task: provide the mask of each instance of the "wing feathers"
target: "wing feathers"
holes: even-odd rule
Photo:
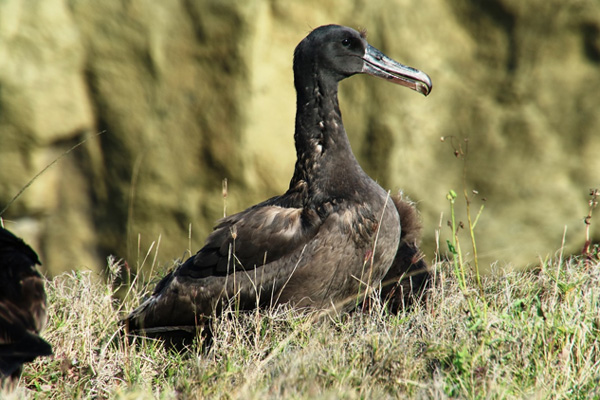
[[[242,213],[221,220],[212,234],[208,237],[205,245],[193,258],[193,263],[186,263],[178,270],[178,274],[198,278],[213,276],[224,276],[231,273],[235,269],[249,270],[270,263],[295,250],[311,239],[316,233],[320,219],[316,213],[299,208],[290,208],[273,205],[252,208]]]

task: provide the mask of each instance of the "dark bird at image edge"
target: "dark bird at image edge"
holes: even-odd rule
[[[37,254],[22,240],[4,228],[0,227],[0,389],[11,390],[18,383],[22,370],[23,364],[31,361],[40,356],[47,356],[52,354],[52,346],[38,335],[46,323],[46,296],[44,288],[44,279],[36,269],[36,265],[41,265]]]
[[[352,152],[342,121],[338,100],[338,83],[345,78],[362,73],[378,77],[428,95],[432,87],[430,78],[422,72],[398,63],[367,43],[365,34],[343,26],[327,25],[315,29],[296,47],[294,54],[294,82],[297,95],[297,108],[294,135],[297,159],[287,192],[220,220],[199,251],[166,275],[157,285],[152,295],[126,317],[123,325],[128,333],[170,339],[193,335],[231,299],[235,298],[236,306],[241,310],[286,303],[299,307],[348,311],[364,299],[368,287],[378,287],[382,281],[389,287],[383,291],[389,296],[397,296],[390,301],[397,310],[406,296],[406,288],[397,282],[412,268],[421,274],[415,286],[422,286],[428,278],[427,265],[418,257],[416,212],[411,204],[392,197],[363,171]],[[412,232],[401,231],[401,219],[409,218]]]

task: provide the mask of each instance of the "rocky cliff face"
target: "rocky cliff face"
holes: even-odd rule
[[[214,222],[223,215],[222,179],[228,178],[227,213],[232,213],[285,190],[294,166],[293,132],[295,105],[291,67],[293,47],[314,27],[328,23],[368,28],[370,42],[393,58],[429,73],[435,86],[428,99],[369,77],[356,77],[341,84],[341,107],[354,150],[365,170],[390,190],[403,189],[419,206],[424,218],[424,245],[431,259],[435,246],[435,233],[442,213],[442,238],[448,237],[446,192],[477,189],[472,205],[476,212],[485,197],[485,208],[477,226],[478,248],[484,258],[524,264],[558,250],[566,225],[568,250],[577,251],[582,245],[589,187],[600,187],[600,3],[592,0],[554,1],[481,0],[311,1],[148,1],[100,2],[52,0],[37,2],[10,0],[0,3],[0,209],[39,171],[77,143],[87,140],[42,174],[3,215],[6,226],[31,242],[51,273],[78,268],[101,269],[108,253],[125,258],[132,266],[141,263],[152,241],[161,263],[183,256],[186,249],[197,251]],[[463,186],[463,159],[456,159],[454,150],[459,148],[467,152]],[[600,223],[594,224],[596,238],[600,237]]]

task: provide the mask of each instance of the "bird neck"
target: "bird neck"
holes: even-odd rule
[[[316,189],[326,197],[333,197],[346,191],[348,187],[354,184],[353,180],[365,175],[352,152],[350,144],[342,122],[342,118],[338,100],[338,81],[331,79],[324,79],[315,73],[304,79],[296,78],[295,82],[297,94],[297,109],[295,129],[295,141],[297,156],[294,175],[290,183],[290,190],[299,184],[306,185],[310,194]]]

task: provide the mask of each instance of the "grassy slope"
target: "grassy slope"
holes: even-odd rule
[[[376,303],[372,310],[338,318],[316,318],[283,309],[237,316],[232,313],[215,322],[216,332],[215,342],[209,351],[202,352],[198,347],[184,355],[173,354],[151,340],[131,347],[116,335],[120,315],[134,306],[143,293],[132,292],[122,306],[113,299],[111,286],[89,273],[76,272],[60,276],[48,283],[50,321],[44,335],[54,346],[55,357],[41,359],[27,366],[15,397],[66,399],[91,397],[128,398],[351,398],[581,398],[600,397],[600,283],[600,264],[586,265],[580,260],[548,262],[537,272],[510,272],[484,277],[485,301],[474,293],[463,294],[448,263],[435,264],[436,284],[426,304],[396,316],[386,315]],[[471,279],[466,285],[475,288]]]

